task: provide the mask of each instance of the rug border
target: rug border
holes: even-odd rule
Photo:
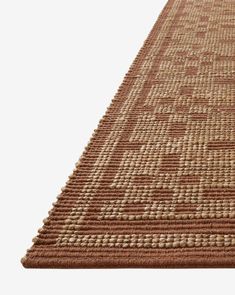
[[[39,259],[27,258],[27,260],[22,259],[22,263],[25,268],[47,268],[66,269],[70,269],[77,268],[75,269],[86,268],[98,269],[103,268],[235,268],[235,257],[225,257],[221,258],[213,257],[195,257],[191,256],[189,257],[168,258],[162,257],[152,257],[147,259],[137,258],[139,259],[129,257],[125,257],[117,259],[113,258],[102,258],[100,259],[96,257],[92,258],[78,259],[71,259],[41,258]]]

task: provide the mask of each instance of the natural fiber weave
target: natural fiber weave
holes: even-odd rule
[[[125,78],[112,103],[99,125],[69,180],[63,189],[38,235],[34,240],[34,244],[22,261],[24,267],[59,267],[63,268],[84,267],[235,267],[235,0],[169,0]]]

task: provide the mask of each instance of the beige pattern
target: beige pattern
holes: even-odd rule
[[[229,58],[234,53],[235,45],[221,43],[217,48],[212,47],[214,40],[220,39],[221,31],[220,13],[226,3],[219,5],[213,5],[213,15],[209,17],[205,15],[198,14],[198,1],[187,1],[186,15],[181,16],[181,22],[187,24],[173,33],[171,47],[168,47],[160,64],[159,71],[153,76],[154,82],[144,102],[145,110],[136,114],[137,122],[133,131],[129,136],[129,142],[140,143],[140,148],[125,151],[120,164],[110,187],[114,188],[123,189],[123,197],[118,200],[105,201],[97,218],[102,219],[132,220],[151,219],[186,219],[235,218],[234,201],[219,199],[206,200],[203,197],[207,189],[225,189],[235,188],[233,170],[235,149],[226,148],[234,139],[234,112],[230,111],[234,104],[232,97],[235,89],[233,82],[222,79],[222,88],[220,82],[220,77],[229,77],[233,75],[234,65]],[[143,86],[143,78],[152,65],[151,61],[158,51],[151,51],[147,57],[133,87],[135,93],[126,100],[110,134],[118,141],[121,135],[126,119],[125,114],[128,114]],[[234,37],[234,31],[225,25],[231,23],[228,18],[222,27],[223,37],[228,39]],[[100,158],[114,147],[115,143],[108,138],[100,154]],[[217,149],[210,146],[214,142],[228,142],[224,148]],[[158,50],[166,35],[164,31],[153,47]],[[77,222],[81,207],[75,207],[72,212],[76,217]],[[154,200],[164,196],[164,189],[170,190],[165,200]],[[132,207],[133,212],[123,213],[127,204]],[[95,167],[104,165],[104,161],[98,158]],[[61,243],[66,232],[64,230],[56,243]],[[181,205],[182,211],[175,212],[177,205]],[[136,176],[139,176],[139,183],[133,183]],[[158,196],[154,196],[155,189],[159,189]],[[186,206],[191,207],[190,213],[185,210]],[[179,5],[181,1],[175,1],[175,5]],[[67,219],[67,225],[71,224],[71,220]],[[201,24],[195,29],[195,23]],[[146,176],[152,180],[146,182]],[[199,1],[202,5],[206,1]],[[213,4],[213,0],[206,3]],[[185,47],[186,42],[190,47]]]
[[[215,234],[211,235],[201,234],[150,234],[142,235],[144,234],[120,235],[116,235],[106,234],[104,235],[74,235],[74,237],[67,237],[65,236],[62,240],[62,245],[64,246],[74,244],[83,247],[121,247],[125,248],[129,247],[134,248],[169,248],[192,247],[205,247],[212,246],[223,247],[227,247],[235,245],[235,235],[225,235]]]

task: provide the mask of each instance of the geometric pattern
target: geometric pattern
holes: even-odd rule
[[[95,131],[87,147],[58,198],[37,237],[22,262],[25,267],[229,267],[235,267],[235,18],[235,0],[169,0],[132,65],[110,106]]]

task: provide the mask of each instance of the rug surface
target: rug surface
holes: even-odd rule
[[[235,0],[169,0],[132,65],[117,93],[66,184],[35,239],[33,245],[22,260],[24,267],[70,268],[103,267],[235,267]]]

